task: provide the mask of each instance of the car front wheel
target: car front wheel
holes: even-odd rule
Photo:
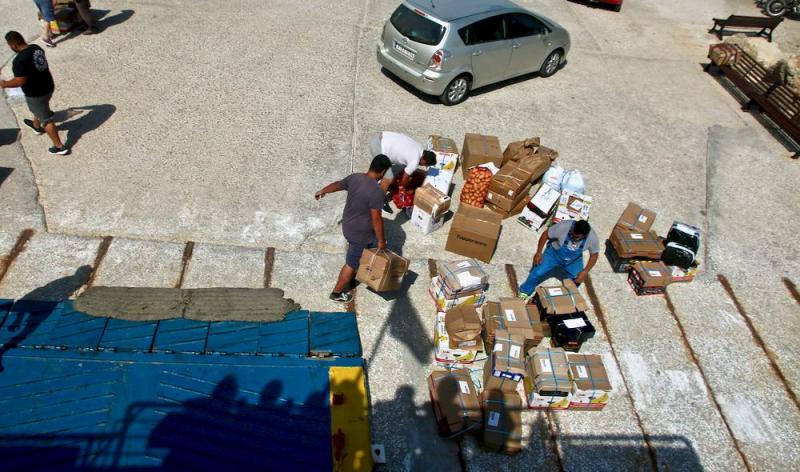
[[[541,67],[539,74],[542,77],[549,77],[556,73],[559,67],[561,62],[562,54],[559,50],[556,50],[547,57]]]
[[[441,102],[445,105],[450,106],[458,104],[464,101],[468,96],[470,90],[471,84],[469,77],[465,75],[461,75],[452,80],[447,86],[440,97]]]

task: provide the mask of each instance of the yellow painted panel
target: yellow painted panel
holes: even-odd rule
[[[330,391],[332,444],[334,472],[365,471],[372,470],[373,464],[371,452],[371,443],[368,412],[369,408],[364,371],[362,367],[331,367],[329,371],[330,381]]]

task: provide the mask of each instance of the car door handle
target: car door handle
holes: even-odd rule
[[[480,50],[476,51],[475,51],[471,54],[474,56],[479,56],[483,54],[484,53]]]
[[[512,48],[515,49],[519,48],[520,46],[520,44],[518,43],[512,43]]]

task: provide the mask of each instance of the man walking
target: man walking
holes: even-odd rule
[[[13,79],[5,81],[0,81],[0,86],[6,88],[21,87],[29,109],[33,115],[33,120],[26,119],[22,121],[38,135],[46,133],[51,139],[53,146],[48,149],[49,154],[65,155],[69,153],[69,149],[64,146],[58,134],[58,129],[53,121],[54,114],[50,107],[50,102],[55,87],[44,52],[39,46],[27,44],[21,34],[15,31],[10,31],[5,36],[8,46],[17,53],[12,63]]]
[[[348,302],[353,299],[348,289],[353,280],[360,264],[360,259],[364,249],[376,247],[383,250],[386,246],[381,208],[384,201],[384,192],[378,184],[391,166],[390,159],[382,154],[373,158],[367,173],[354,173],[340,181],[331,183],[315,194],[315,199],[319,200],[327,194],[344,190],[348,192],[342,219],[342,230],[348,245],[344,264],[341,269],[335,286],[330,296],[331,301]]]
[[[519,298],[529,298],[539,284],[552,276],[566,276],[570,278],[578,285],[584,282],[589,272],[597,262],[599,251],[599,240],[596,234],[587,221],[576,221],[566,220],[552,226],[541,235],[533,262],[533,266],[526,280],[519,288]],[[583,253],[587,249],[590,255],[587,265],[584,269]]]
[[[412,175],[420,165],[425,166],[432,166],[436,164],[436,155],[431,151],[423,150],[422,146],[413,139],[403,134],[394,132],[385,131],[372,137],[370,141],[370,149],[372,156],[383,155],[388,157],[392,166],[381,183],[383,189],[386,193],[397,174],[402,173],[398,188],[402,191],[407,188]],[[388,213],[394,213],[388,205],[389,195],[387,195],[386,202],[382,209]]]

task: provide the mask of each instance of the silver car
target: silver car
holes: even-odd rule
[[[552,20],[524,9],[507,0],[405,0],[394,12],[385,25],[377,47],[378,62],[393,74],[422,92],[439,97],[445,105],[453,105],[464,101],[471,90],[514,77],[538,71],[540,76],[548,77],[557,72],[570,49],[570,38],[568,32]]]

